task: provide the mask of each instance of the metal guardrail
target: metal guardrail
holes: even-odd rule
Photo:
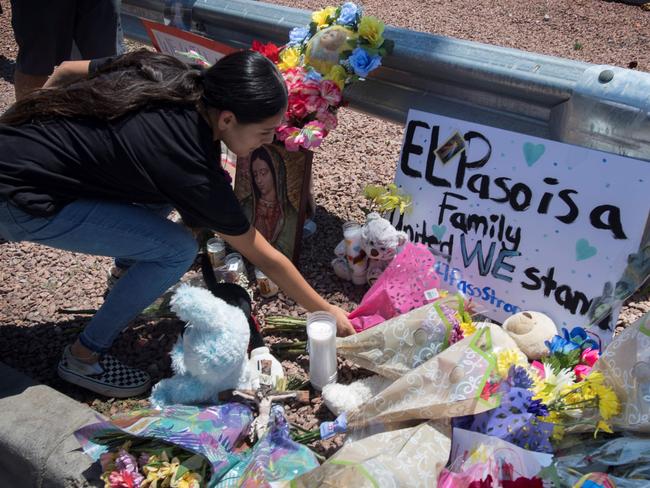
[[[650,74],[611,66],[602,66],[397,28],[387,27],[385,37],[395,40],[395,51],[383,59],[383,66],[364,82],[353,85],[344,92],[352,109],[403,124],[409,107],[527,134],[650,161]],[[150,42],[138,18],[175,24],[218,41],[238,47],[249,47],[254,39],[284,44],[291,28],[309,23],[310,12],[249,0],[122,0],[122,21],[126,36],[145,42]]]

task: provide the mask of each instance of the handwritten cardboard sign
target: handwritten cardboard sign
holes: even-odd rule
[[[185,62],[189,62],[189,58],[178,53],[194,50],[205,57],[210,64],[213,64],[225,55],[236,51],[236,48],[227,45],[169,25],[165,25],[142,19],[143,24],[154,47],[159,51],[173,56]]]
[[[500,322],[517,311],[534,310],[546,313],[560,326],[588,326],[607,313],[607,327],[611,327],[617,313],[615,302],[628,288],[640,285],[647,275],[650,258],[650,196],[650,163],[423,112],[410,110],[395,182],[414,198],[413,211],[403,216],[392,214],[392,222],[397,228],[406,231],[412,241],[427,244],[438,257],[437,270],[446,288],[473,297],[480,311]],[[629,278],[632,270],[645,276]]]

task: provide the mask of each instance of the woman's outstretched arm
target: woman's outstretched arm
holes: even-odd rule
[[[78,60],[76,61],[65,61],[55,68],[53,72],[44,85],[43,88],[55,88],[64,86],[76,80],[86,77],[89,73],[90,60]]]
[[[252,225],[247,232],[238,236],[222,235],[223,239],[243,255],[253,264],[259,268],[289,296],[310,312],[322,310],[330,312],[337,318],[337,334],[342,337],[355,333],[345,311],[338,307],[330,304],[324,299],[310,286],[288,258],[274,248]]]

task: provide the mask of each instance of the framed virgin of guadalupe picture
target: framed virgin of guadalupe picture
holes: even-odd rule
[[[252,152],[250,156],[237,158],[237,168],[235,182],[235,193],[240,202],[245,213],[252,225],[276,248],[296,264],[299,258],[303,229],[308,201],[312,159],[313,153],[309,151],[288,152],[282,145],[272,144],[263,146]]]

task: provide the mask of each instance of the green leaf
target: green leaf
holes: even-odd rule
[[[197,454],[192,455],[192,456],[182,463],[185,466],[190,470],[195,471],[201,468],[202,465],[208,462],[204,456]]]
[[[180,464],[176,472],[173,479],[175,481],[179,480],[184,474],[190,471],[184,464]]]
[[[555,464],[551,464],[540,471],[537,476],[543,479],[551,482],[554,487],[558,488],[564,485],[557,471],[557,468]]]
[[[579,348],[568,353],[564,353],[558,352],[550,356],[543,359],[542,362],[550,366],[556,374],[562,369],[573,369],[580,361],[580,357],[581,351]]]

